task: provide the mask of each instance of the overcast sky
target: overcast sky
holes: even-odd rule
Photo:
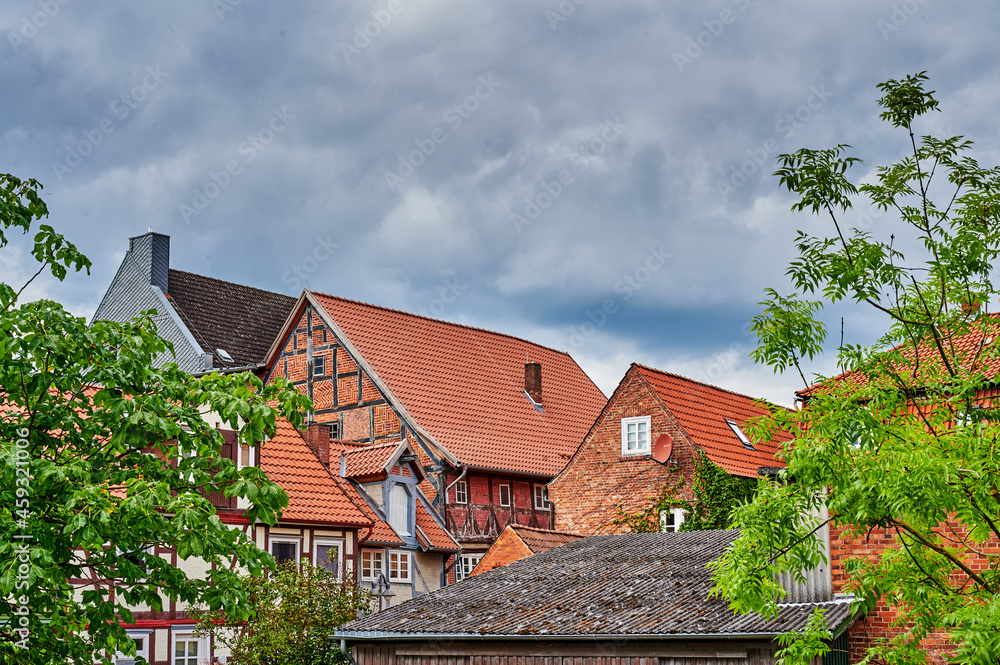
[[[900,156],[905,138],[877,121],[877,83],[926,69],[944,110],[925,122],[921,131],[967,135],[986,164],[1000,161],[995,118],[1000,107],[999,6],[990,0],[842,0],[823,2],[740,0],[681,2],[570,0],[390,0],[282,3],[230,0],[147,3],[70,0],[5,0],[0,6],[0,171],[41,180],[53,224],[93,260],[92,274],[39,282],[30,295],[53,297],[81,316],[91,316],[123,258],[129,237],[151,229],[170,235],[172,267],[296,296],[303,287],[509,333],[569,352],[608,395],[633,360],[789,405],[801,380],[752,365],[746,324],[767,286],[782,287],[797,228],[826,232],[822,221],[788,211],[792,201],[771,175],[777,153],[849,142],[867,163],[855,175]],[[11,282],[35,272],[21,242],[0,252],[2,277]],[[847,312],[847,337],[865,341],[885,322],[870,313]],[[861,221],[875,233],[892,228],[888,216]],[[810,368],[829,372],[828,360]]]

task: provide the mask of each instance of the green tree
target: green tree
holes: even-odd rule
[[[203,634],[210,634],[231,650],[230,662],[236,665],[341,665],[349,662],[330,636],[336,627],[372,612],[372,594],[352,581],[339,582],[335,574],[319,566],[286,563],[273,572],[244,578],[244,586],[249,590],[246,620],[235,619],[224,610],[208,611],[198,614],[198,630]]]
[[[91,327],[53,301],[19,302],[23,288],[0,282],[0,656],[4,663],[91,663],[119,651],[135,652],[120,623],[132,622],[131,608],[144,604],[158,611],[166,599],[224,609],[235,619],[243,615],[248,593],[234,565],[256,575],[275,562],[242,532],[223,525],[206,496],[209,489],[249,500],[248,519],[272,524],[288,497],[257,468],[240,468],[220,455],[223,437],[201,417],[205,410],[214,411],[250,445],[273,435],[278,414],[300,424],[307,401],[285,383],[263,387],[255,377],[242,375],[191,377],[172,364],[154,368],[153,360],[171,346],[158,337],[148,312],[128,323],[97,322]],[[0,174],[0,247],[6,246],[11,230],[26,233],[48,213],[37,182]],[[69,270],[89,269],[91,262],[49,225],[39,225],[31,251],[40,266],[32,280],[45,270],[62,280]],[[157,545],[174,549],[181,558],[199,557],[213,566],[203,579],[192,579],[149,549]]]
[[[735,523],[744,532],[715,567],[716,590],[738,610],[773,614],[782,595],[775,573],[799,573],[822,560],[821,547],[814,535],[825,502],[832,525],[864,540],[874,529],[890,534],[896,545],[878,558],[852,553],[846,563],[849,586],[861,607],[873,608],[882,601],[898,614],[897,636],[874,644],[867,652],[868,662],[919,663],[927,659],[919,641],[933,632],[949,633],[957,662],[996,663],[1000,657],[1000,561],[995,543],[1000,537],[1000,413],[983,393],[995,385],[1000,332],[986,305],[998,295],[992,266],[1000,251],[1000,169],[981,167],[971,155],[972,143],[961,137],[916,136],[921,118],[939,106],[922,73],[880,84],[882,119],[905,136],[906,150],[897,163],[878,167],[857,186],[846,177],[858,161],[845,145],[823,150],[805,149],[779,157],[779,182],[798,198],[792,209],[817,214],[831,223],[829,235],[817,237],[798,232],[798,256],[787,270],[795,291],[788,296],[769,291],[761,313],[752,320],[759,344],[754,359],[779,371],[795,367],[804,378],[802,363],[821,355],[827,331],[819,317],[828,304],[867,309],[885,318],[885,333],[871,345],[841,342],[836,354],[840,369],[850,372],[836,379],[820,377],[800,412],[777,411],[754,430],[761,437],[782,429],[795,435],[784,455],[787,465],[782,481],[762,485],[754,501],[736,510]],[[803,632],[786,637],[788,662],[805,662],[826,648],[820,638],[824,623],[816,620]],[[884,214],[873,232],[852,227],[846,216],[863,197]]]

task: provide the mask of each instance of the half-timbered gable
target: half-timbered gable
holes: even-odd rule
[[[551,527],[551,511],[545,484],[562,469],[606,399],[568,354],[505,335],[305,290],[268,355],[266,380],[283,375],[314,400],[314,421],[332,426],[334,439],[377,447],[408,440],[426,477],[419,485],[462,548],[463,556],[452,563],[459,579],[471,568],[508,523],[523,524],[539,528]]]

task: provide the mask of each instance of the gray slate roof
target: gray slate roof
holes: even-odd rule
[[[406,637],[465,634],[479,638],[489,636],[674,636],[679,637],[733,635],[762,638],[804,627],[816,606],[823,608],[832,633],[850,617],[850,602],[788,604],[774,622],[755,615],[735,615],[721,598],[707,598],[712,584],[706,564],[718,558],[738,534],[734,531],[695,531],[675,533],[633,534],[587,537],[472,577],[343,626],[335,635],[356,639],[402,639]]]

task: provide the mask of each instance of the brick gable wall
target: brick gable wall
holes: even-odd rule
[[[518,536],[509,530],[505,530],[494,543],[478,565],[474,574],[486,572],[496,567],[506,565],[531,555],[532,553]]]
[[[549,494],[555,508],[555,529],[587,535],[622,533],[627,528],[612,523],[617,516],[616,506],[621,505],[626,513],[632,514],[647,508],[666,482],[675,483],[683,476],[684,483],[678,492],[678,498],[689,501],[694,500],[693,485],[695,474],[695,445],[634,366],[616,391],[577,452],[557,478],[550,483]],[[665,467],[648,455],[623,457],[621,453],[621,418],[651,415],[650,441],[654,443],[661,434],[670,434],[675,442],[671,462],[677,461],[677,467]]]

